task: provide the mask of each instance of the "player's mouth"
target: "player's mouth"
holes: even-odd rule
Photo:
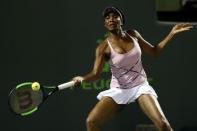
[[[110,27],[113,27],[117,25],[114,23],[109,24]]]

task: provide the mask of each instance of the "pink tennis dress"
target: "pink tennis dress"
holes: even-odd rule
[[[111,51],[111,56],[109,61],[110,69],[111,67],[112,76],[110,85],[110,89],[104,91],[99,93],[97,97],[99,100],[103,98],[102,97],[106,96],[110,97],[118,104],[128,104],[135,101],[140,95],[144,94],[148,94],[153,95],[157,97],[157,95],[153,88],[148,83],[146,74],[143,67],[141,60],[141,50],[139,45],[136,39],[130,36],[134,44],[134,46],[131,50],[126,53],[122,54],[118,53],[113,49],[109,40],[107,38],[107,41]]]

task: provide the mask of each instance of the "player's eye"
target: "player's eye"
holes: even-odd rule
[[[114,15],[113,18],[117,19],[119,17],[116,15]]]
[[[106,21],[107,20],[111,18],[108,16],[105,17]]]

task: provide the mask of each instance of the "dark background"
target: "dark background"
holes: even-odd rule
[[[109,5],[114,5],[119,7],[125,12],[126,18],[126,24],[123,28],[133,28],[139,31],[145,39],[154,45],[164,38],[172,28],[172,25],[164,25],[156,22],[155,0],[108,0],[104,1],[86,0],[81,1],[73,0],[3,0],[1,6],[1,22],[3,22],[1,29],[2,33],[0,50],[1,66],[0,116],[1,128],[7,130],[30,131],[41,130],[54,131],[58,130],[65,131],[85,131],[85,121],[88,114],[97,101],[96,95],[102,90],[77,88],[72,90],[67,90],[59,92],[50,98],[39,111],[29,117],[22,118],[14,116],[9,110],[7,102],[7,97],[10,90],[16,85],[25,81],[38,81],[45,84],[57,84],[65,82],[69,80],[76,75],[82,75],[89,72],[93,66],[94,56],[94,52],[97,45],[96,40],[102,38],[105,33],[103,25],[102,10]],[[161,56],[156,59],[144,54],[143,59],[144,67],[148,76],[151,80],[150,82],[158,94],[160,103],[166,116],[174,129],[178,131],[185,127],[195,127],[197,124],[196,118],[197,114],[196,93],[196,83],[197,64],[196,59],[197,55],[196,48],[197,38],[196,40],[197,30],[194,28],[193,30],[179,34],[174,38]],[[136,124],[152,124],[140,110],[135,102],[125,108],[115,119],[106,125],[104,131],[128,131],[135,130]]]

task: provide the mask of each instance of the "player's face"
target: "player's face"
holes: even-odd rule
[[[104,24],[106,28],[110,31],[114,31],[120,29],[121,23],[121,21],[120,16],[114,13],[110,13],[105,17],[104,22]]]

